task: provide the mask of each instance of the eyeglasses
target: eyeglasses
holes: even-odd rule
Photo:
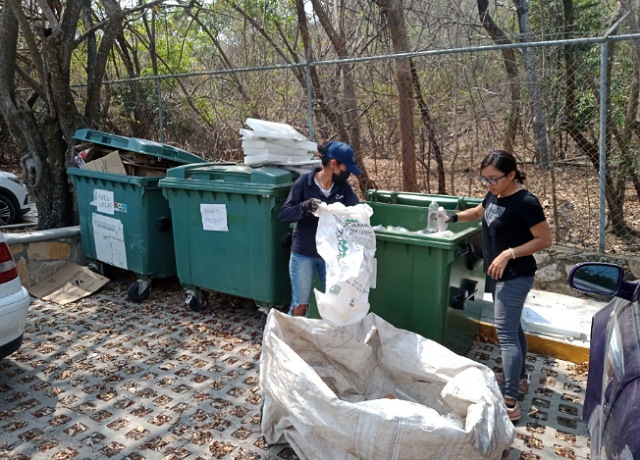
[[[502,176],[495,178],[487,178],[483,176],[481,176],[478,178],[483,186],[493,185],[497,185],[502,178],[506,177],[507,174],[503,174]]]

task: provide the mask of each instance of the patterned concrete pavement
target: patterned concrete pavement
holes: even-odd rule
[[[286,445],[268,446],[261,434],[259,422],[262,395],[257,381],[262,331],[262,313],[249,301],[226,296],[212,295],[213,307],[195,314],[184,305],[184,295],[177,281],[155,283],[150,299],[140,305],[126,301],[126,288],[131,279],[111,281],[100,293],[66,306],[39,300],[32,303],[25,343],[21,351],[0,362],[0,459],[91,459],[297,459],[295,453]],[[533,379],[529,394],[522,400],[523,418],[517,425],[518,437],[504,459],[588,459],[588,437],[580,416],[586,380],[586,371],[580,366],[530,353],[528,361]],[[492,368],[500,368],[499,348],[494,344],[479,339],[467,356]]]

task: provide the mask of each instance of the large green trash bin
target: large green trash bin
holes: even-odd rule
[[[427,225],[428,206],[433,199],[450,212],[476,206],[482,200],[474,198],[373,190],[366,194],[366,201],[373,209],[371,222],[376,234],[377,283],[375,289],[371,289],[369,297],[371,311],[398,327],[409,330],[436,341],[462,355],[468,351],[478,330],[481,311],[481,303],[485,286],[485,277],[482,266],[482,234],[480,221],[448,224],[452,234],[448,237],[413,232],[425,229]],[[411,231],[402,233],[391,227],[400,227]]]
[[[182,166],[170,169],[160,184],[171,208],[174,221],[174,237],[178,277],[188,293],[187,302],[193,310],[200,310],[203,300],[201,288],[251,299],[264,306],[288,305],[290,298],[290,285],[288,271],[289,250],[282,244],[283,237],[290,230],[289,225],[278,221],[277,215],[291,188],[295,173],[276,167],[255,168],[244,165],[220,165],[211,164]]]
[[[75,185],[83,252],[87,259],[125,269],[137,275],[139,279],[129,287],[128,294],[132,301],[142,301],[149,296],[151,277],[165,278],[176,274],[171,215],[168,203],[158,185],[159,176],[133,176],[73,167],[66,170]],[[205,162],[202,158],[171,146],[148,140],[111,134],[89,129],[82,129],[75,132],[74,139],[115,151],[142,153],[173,164]]]

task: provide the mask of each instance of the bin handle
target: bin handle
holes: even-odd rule
[[[155,227],[158,231],[165,232],[171,230],[172,230],[172,218],[169,216],[162,216],[157,219],[155,223]]]
[[[380,190],[376,189],[369,189],[366,194],[365,200],[368,201],[383,203],[390,204],[397,204],[397,200],[398,192],[394,191],[389,191],[389,195],[387,199],[383,199],[383,197]]]
[[[478,291],[477,286],[478,282],[474,280],[463,278],[460,283],[460,287],[450,287],[450,304],[452,308],[456,309],[463,310],[466,304],[467,300],[474,298]]]
[[[457,248],[454,253],[454,256],[457,258],[472,253],[473,249],[471,244],[467,243],[462,246]]]
[[[477,269],[479,267],[479,263],[483,261],[482,255],[478,253],[478,251],[472,243],[468,243],[456,249],[453,255],[457,258],[467,255],[467,268],[472,271]]]

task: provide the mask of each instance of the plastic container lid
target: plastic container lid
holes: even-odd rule
[[[168,170],[166,177],[159,181],[159,185],[163,188],[214,191],[236,192],[244,194],[257,194],[270,193],[275,189],[290,188],[296,176],[292,172],[279,168],[266,166],[258,168],[242,165],[208,163],[179,166]]]

